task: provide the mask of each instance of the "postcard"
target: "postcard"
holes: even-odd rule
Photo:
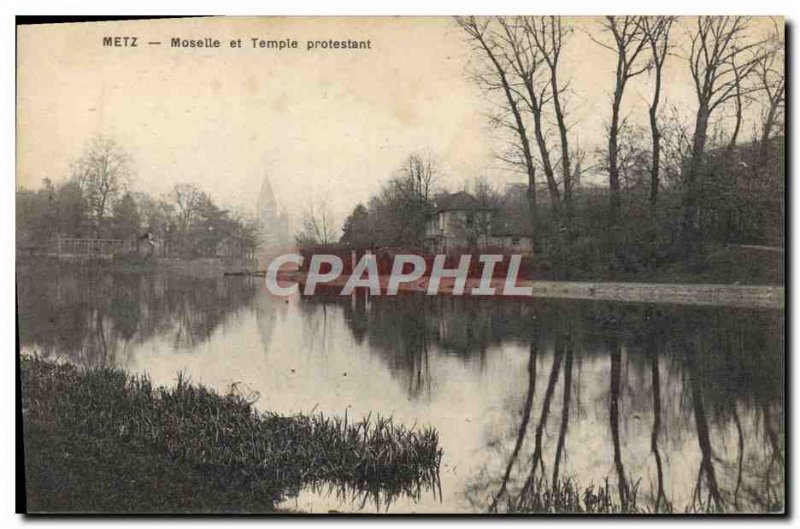
[[[17,23],[16,275],[21,433],[17,453],[24,463],[23,511],[33,514],[662,514],[785,514],[787,507],[785,265],[786,261],[785,26],[783,16],[520,16],[485,17],[201,17],[104,20],[18,18]]]

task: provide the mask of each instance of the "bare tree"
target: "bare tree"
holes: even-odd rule
[[[783,45],[783,40],[776,29],[767,41],[764,54],[763,60],[758,63],[755,76],[757,89],[763,92],[765,98],[759,98],[763,106],[761,128],[759,141],[761,151],[760,155],[762,164],[766,159],[769,141],[775,131],[780,128],[785,110],[785,53]]]
[[[613,16],[607,16],[604,25],[605,30],[613,36],[613,45],[609,45],[593,38],[595,42],[615,53],[616,57],[615,85],[612,97],[612,112],[608,132],[608,164],[611,216],[612,223],[618,220],[621,201],[620,194],[620,174],[618,157],[620,124],[622,119],[620,113],[624,92],[628,81],[632,78],[643,73],[649,68],[650,64],[644,51],[648,43],[646,36],[644,17],[632,16],[617,17]]]
[[[529,17],[524,19],[527,32],[549,68],[549,78],[552,104],[559,133],[561,148],[561,165],[564,190],[564,199],[569,217],[571,217],[573,207],[572,194],[572,180],[568,134],[565,112],[561,95],[567,91],[568,84],[560,85],[558,76],[561,53],[564,42],[571,31],[570,27],[564,24],[561,17],[551,16],[543,16],[541,17]]]
[[[74,162],[72,169],[73,177],[80,187],[92,218],[95,236],[100,238],[103,222],[112,209],[115,201],[121,194],[127,186],[132,173],[130,158],[112,137],[99,135],[92,139],[79,159]]]
[[[169,201],[175,205],[178,222],[181,229],[186,230],[199,213],[205,195],[195,184],[186,183],[175,185],[168,195]]]
[[[317,202],[311,202],[303,213],[301,223],[302,226],[301,231],[296,237],[298,245],[331,244],[336,241],[336,228],[331,212],[325,200]]]
[[[561,85],[558,76],[562,45],[569,30],[558,17],[498,17],[480,20],[473,17],[456,17],[457,22],[470,38],[475,52],[486,59],[485,68],[475,76],[477,82],[488,93],[499,92],[503,94],[500,116],[494,118],[493,123],[514,131],[514,155],[502,159],[523,169],[528,179],[528,200],[532,229],[536,231],[537,206],[536,197],[536,169],[541,166],[547,185],[552,209],[557,220],[562,215],[562,195],[551,157],[551,146],[547,143],[550,111],[555,119],[561,146],[560,158],[563,186],[563,199],[569,219],[572,213],[572,178],[566,119],[561,96],[568,87]]]
[[[561,198],[550,155],[550,150],[546,139],[547,131],[543,121],[546,103],[551,99],[549,78],[540,79],[544,58],[533,42],[533,37],[530,31],[531,22],[522,16],[511,20],[499,17],[498,22],[502,28],[499,39],[503,56],[513,73],[519,96],[532,118],[534,134],[541,163],[554,209],[558,214]],[[529,189],[531,186],[531,179],[529,179]]]
[[[732,58],[731,65],[735,81],[735,86],[732,99],[734,106],[734,125],[728,143],[728,150],[732,151],[737,144],[742,125],[745,102],[743,95],[744,87],[740,69],[735,58]]]
[[[697,244],[698,177],[705,156],[710,122],[714,112],[731,99],[752,93],[753,87],[743,88],[744,80],[750,78],[763,59],[759,50],[761,43],[752,40],[747,36],[749,19],[741,16],[704,16],[698,18],[690,36],[689,64],[698,103],[691,142],[690,159],[685,170],[686,202],[684,214],[684,233],[689,251]]]
[[[522,164],[528,179],[528,187],[529,203],[532,210],[531,218],[535,219],[536,198],[535,191],[535,183],[536,167],[531,150],[531,146],[527,127],[523,116],[521,95],[510,79],[511,74],[508,70],[508,64],[496,37],[492,33],[489,27],[491,19],[479,20],[474,17],[456,17],[456,21],[468,36],[473,46],[473,51],[485,56],[489,62],[489,66],[485,72],[477,73],[475,77],[479,85],[488,92],[501,91],[508,111],[513,116],[513,122],[507,127],[513,130],[518,140],[515,144],[522,159]],[[554,204],[558,204],[559,200],[554,200]],[[504,119],[499,122],[505,123]]]
[[[404,162],[400,169],[400,177],[405,179],[412,184],[412,190],[421,200],[428,200],[431,196],[433,187],[438,176],[436,165],[431,155],[411,154]]]
[[[657,204],[660,181],[661,149],[661,132],[658,121],[658,114],[661,97],[662,75],[663,67],[670,48],[669,41],[669,34],[675,18],[666,16],[658,16],[656,17],[644,17],[643,24],[645,37],[650,47],[652,71],[654,76],[654,89],[652,98],[649,108],[649,118],[652,143],[650,175],[650,201],[652,205]]]
[[[765,43],[763,57],[756,68],[754,87],[758,90],[752,95],[758,98],[756,102],[762,107],[760,129],[757,133],[758,145],[757,159],[755,161],[755,174],[760,177],[756,181],[764,182],[764,178],[769,172],[768,168],[774,166],[771,162],[771,156],[776,157],[782,156],[781,152],[775,153],[772,138],[776,135],[784,134],[783,129],[785,110],[785,59],[784,40],[777,25]],[[780,220],[780,240],[784,239],[783,231],[785,215],[785,198],[782,185],[780,188],[772,187],[767,194],[773,196],[773,200],[779,204]]]

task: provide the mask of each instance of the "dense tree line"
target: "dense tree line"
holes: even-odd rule
[[[447,194],[447,190],[437,183],[439,170],[430,158],[412,153],[399,169],[365,205],[359,203],[345,220],[339,242],[342,246],[362,249],[366,248],[397,247],[424,251],[426,225],[430,220],[438,199]],[[479,211],[493,213],[484,215],[476,213],[469,224],[454,224],[450,227],[471,246],[491,235],[496,227],[531,223],[527,206],[527,196],[518,192],[519,187],[511,186],[503,193],[486,177],[480,177],[472,181],[465,181],[464,186],[473,198]]]
[[[426,224],[434,208],[435,193],[441,190],[436,187],[438,168],[430,155],[413,154],[408,156],[394,174],[366,204],[357,205],[343,223],[341,237],[337,238],[340,245],[351,248],[399,247],[421,249],[424,242]],[[307,209],[303,219],[303,231],[296,237],[299,247],[337,243],[336,237],[323,228],[332,224],[323,206]]]
[[[255,253],[259,240],[257,225],[253,219],[222,208],[207,194],[193,184],[177,184],[167,193],[159,197],[131,190],[131,164],[127,155],[113,139],[99,136],[91,141],[82,155],[74,162],[71,177],[61,184],[46,180],[39,190],[21,189],[17,190],[17,247],[31,251],[47,251],[54,248],[57,237],[115,239],[126,241],[126,250],[148,256],[188,258],[206,256],[250,257]]]
[[[742,270],[716,276],[721,264],[732,269],[741,257],[736,247],[783,247],[785,174],[784,161],[785,62],[780,27],[754,32],[747,17],[704,17],[699,18],[641,17],[607,17],[588,30],[590,40],[616,58],[610,73],[611,90],[604,144],[593,152],[584,152],[573,136],[580,123],[568,115],[569,101],[577,96],[569,85],[570,73],[560,59],[576,29],[559,17],[456,18],[472,50],[471,75],[496,110],[490,123],[510,148],[497,157],[526,176],[525,213],[516,199],[512,216],[531,224],[540,270],[559,278],[661,277],[666,269],[685,278],[708,272],[711,280],[744,275],[769,281],[778,280],[773,265],[781,254],[767,249],[753,259],[768,261],[768,271]],[[426,221],[432,213],[436,196],[436,167],[426,158],[413,154],[369,202],[357,205],[344,222],[340,242],[347,247],[422,247]],[[669,60],[686,69],[691,86],[677,88],[694,95],[696,103],[689,118],[682,117],[666,95],[667,84],[661,73]],[[625,110],[631,79],[649,77],[642,109]],[[475,188],[503,211],[509,209],[490,182]],[[608,185],[586,184],[584,174],[606,175]]]
[[[607,187],[579,188],[583,157],[574,137],[580,123],[568,116],[569,101],[577,96],[569,84],[570,75],[561,58],[575,30],[565,18],[547,17],[457,17],[456,22],[463,31],[471,51],[471,75],[497,111],[490,118],[495,130],[511,147],[497,156],[527,177],[530,214],[542,254],[564,276],[600,276],[646,271],[677,263],[690,263],[702,268],[719,248],[737,244],[783,246],[784,210],[784,157],[785,63],[781,28],[755,31],[748,17],[606,17],[593,28],[584,28],[592,41],[614,57],[605,144],[584,167],[607,176]],[[690,119],[680,119],[665,95],[664,64],[670,60],[686,69],[691,85],[679,88],[694,95],[696,106]],[[630,80],[649,76],[651,93],[645,97],[648,129],[634,125],[636,109],[624,114]]]

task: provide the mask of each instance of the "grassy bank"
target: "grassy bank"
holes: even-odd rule
[[[441,455],[436,431],[432,429],[409,429],[382,418],[351,423],[344,419],[312,415],[283,416],[255,411],[249,402],[236,395],[224,396],[180,377],[173,388],[154,387],[146,377],[131,376],[117,369],[84,370],[38,358],[21,358],[27,504],[29,512],[270,512],[278,501],[304,486],[333,485],[357,493],[390,497],[402,494],[414,495],[436,483]]]

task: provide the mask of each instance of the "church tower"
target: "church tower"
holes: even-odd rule
[[[256,211],[261,237],[261,253],[274,253],[287,250],[290,244],[287,218],[285,213],[281,214],[274,196],[268,175],[265,175],[262,184],[256,203]]]

